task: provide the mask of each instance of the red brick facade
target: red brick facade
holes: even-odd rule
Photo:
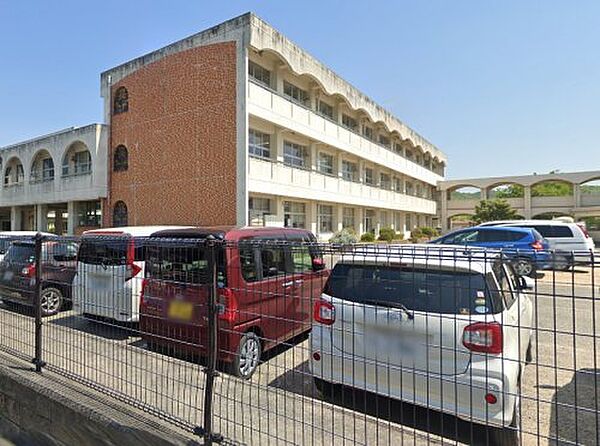
[[[236,224],[236,47],[234,41],[190,49],[174,54],[140,68],[111,87],[111,97],[120,86],[126,87],[128,94],[128,111],[112,115],[110,131],[109,197],[104,218],[104,226],[112,226],[114,204],[122,200],[128,208],[128,225],[171,224],[212,225]],[[113,151],[119,144],[128,148],[128,170],[117,172],[113,171]]]

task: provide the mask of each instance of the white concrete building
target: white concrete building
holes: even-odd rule
[[[256,16],[249,15],[249,43],[247,53],[247,100],[248,170],[248,223],[255,225],[303,226],[325,239],[344,227],[351,227],[361,234],[369,231],[378,233],[380,228],[387,227],[406,233],[416,226],[431,226],[437,211],[433,193],[438,181],[443,180],[447,158],[441,151],[336,74]]]
[[[0,190],[0,226],[2,230],[38,230],[71,235],[90,227],[101,226],[101,202],[107,195],[107,128],[101,124],[92,124],[81,128],[70,128],[23,142],[0,148],[0,163],[2,175],[2,186]]]

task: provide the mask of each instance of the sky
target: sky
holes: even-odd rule
[[[101,2],[0,0],[0,147],[60,129],[101,121],[100,72],[250,10],[257,14],[448,154],[447,178],[459,178],[568,171],[600,170],[600,1],[521,1],[483,2],[479,0],[383,1],[324,0],[282,1],[169,1],[105,0]]]

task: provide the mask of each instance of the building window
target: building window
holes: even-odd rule
[[[410,231],[413,229],[412,224],[412,218],[410,214],[407,214],[405,218],[406,222],[406,230]]]
[[[249,76],[258,82],[270,88],[271,82],[271,72],[259,65],[249,60],[248,66],[248,70]]]
[[[357,164],[349,161],[343,160],[342,163],[342,178],[348,181],[356,181],[357,179],[357,173],[358,169]]]
[[[395,213],[394,221],[395,229],[396,232],[402,232],[404,229],[402,223],[402,214],[399,213]]]
[[[86,202],[81,202],[77,203],[78,212],[77,213],[77,222],[78,226],[83,227],[97,227],[101,226],[102,218],[101,210],[101,206],[99,201],[90,201]]]
[[[358,126],[358,125],[357,121],[353,118],[345,114],[342,114],[342,125],[347,128],[355,132]]]
[[[380,211],[380,227],[384,228],[388,228],[390,225],[388,212],[386,211]]]
[[[402,192],[402,179],[398,177],[394,177],[393,183],[393,187],[394,191],[398,192]]]
[[[355,209],[353,208],[344,207],[343,210],[343,215],[342,224],[343,228],[349,228],[354,229],[355,225]]]
[[[270,214],[271,204],[270,199],[261,197],[249,197],[249,224],[252,226],[266,226],[265,216]]]
[[[63,176],[69,176],[82,175],[86,174],[91,173],[91,153],[87,150],[78,151],[69,153],[65,158],[63,163],[62,172]]]
[[[128,210],[126,204],[122,201],[117,201],[114,206],[113,213],[113,226],[118,227],[128,226]]]
[[[128,90],[124,87],[119,87],[115,92],[113,108],[113,114],[117,114],[129,111],[128,110]]]
[[[395,152],[401,155],[403,154],[403,150],[401,144],[399,143],[394,143],[393,147]]]
[[[317,112],[321,115],[328,118],[333,120],[334,118],[334,109],[332,106],[325,102],[321,100],[319,100],[317,106]]]
[[[264,158],[270,158],[270,145],[271,135],[253,129],[249,129],[249,155]]]
[[[42,181],[50,181],[54,179],[54,166],[53,159],[51,158],[46,158],[42,160]]]
[[[37,157],[32,168],[31,175],[31,179],[30,177],[32,183],[41,182],[52,181],[54,178],[54,166],[53,159],[48,155],[50,154],[45,154],[46,158],[43,158],[44,155]]]
[[[320,152],[318,158],[317,167],[319,172],[331,175],[333,172],[333,156],[327,153]]]
[[[416,187],[416,196],[419,197],[423,197],[423,189],[421,184],[417,184]]]
[[[413,154],[412,150],[408,149],[407,149],[405,153],[405,157],[410,160],[412,161],[413,159]]]
[[[391,188],[391,178],[389,174],[381,173],[380,174],[380,187],[383,189],[390,190]]]
[[[305,146],[287,141],[284,141],[284,163],[290,166],[304,168],[308,167],[308,152],[306,146]]]
[[[126,147],[122,145],[116,147],[113,158],[113,170],[116,172],[124,171],[128,170],[128,151]]]
[[[412,183],[408,182],[405,183],[406,191],[405,193],[408,195],[414,195],[414,187]]]
[[[366,209],[364,215],[364,231],[366,232],[370,232],[374,233],[375,231],[375,211],[371,209]]]
[[[329,205],[324,205],[318,204],[318,213],[317,217],[318,223],[318,233],[328,233],[333,232],[333,206]]]
[[[286,201],[284,204],[284,226],[294,228],[306,228],[306,207],[304,203],[293,202]]]
[[[389,148],[391,145],[390,138],[384,135],[379,135],[379,144]]]
[[[374,184],[373,168],[365,168],[364,171],[364,180],[365,184],[372,185]]]
[[[305,105],[309,102],[309,97],[308,92],[284,80],[283,85],[283,94],[294,101],[300,103],[301,105]]]
[[[374,137],[374,135],[373,128],[367,126],[363,126],[363,136],[368,139],[372,141],[373,141]]]

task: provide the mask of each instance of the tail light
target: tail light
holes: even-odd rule
[[[220,319],[232,323],[236,321],[239,313],[238,308],[238,304],[233,291],[229,288],[224,288],[219,290],[218,299],[217,297],[218,316]]]
[[[468,349],[474,352],[478,352],[494,354],[502,353],[503,349],[503,338],[502,325],[496,322],[489,323],[479,322],[465,327],[462,341],[464,346]]]
[[[538,240],[534,241],[536,242],[531,243],[531,245],[530,245],[534,250],[539,251],[544,250],[544,247],[542,242]]]
[[[126,261],[127,269],[130,274],[126,279],[126,281],[130,280],[135,277],[141,272],[142,268],[135,264],[135,243],[133,239],[131,239],[128,244]]]
[[[589,232],[588,232],[586,227],[585,226],[581,224],[577,224],[577,225],[583,234],[584,234],[585,238],[591,238]]]
[[[314,320],[319,323],[326,325],[330,325],[334,324],[335,320],[335,309],[334,305],[327,301],[321,299],[316,302],[314,308]]]
[[[22,269],[21,272],[22,275],[29,278],[34,278],[36,274],[36,268],[35,264],[30,264]]]

